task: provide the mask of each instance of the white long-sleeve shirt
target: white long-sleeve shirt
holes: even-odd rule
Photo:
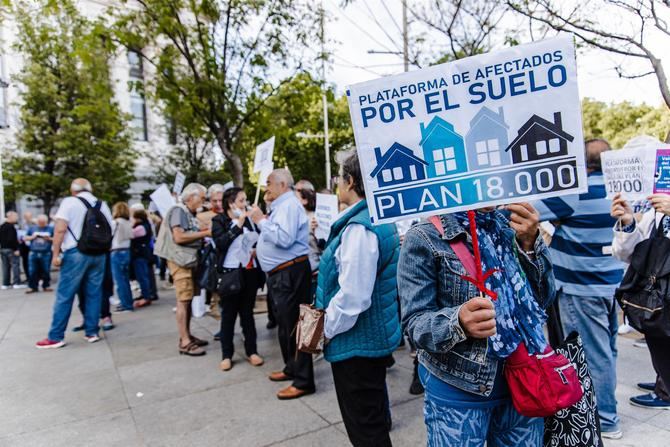
[[[615,225],[614,230],[614,239],[612,245],[612,252],[613,256],[626,263],[630,263],[632,255],[636,245],[649,237],[651,233],[654,223],[658,226],[664,215],[661,213],[656,213],[653,209],[644,213],[640,221],[635,223],[635,227],[632,232],[620,231],[619,224]]]
[[[355,324],[360,314],[370,308],[373,290],[377,275],[377,267],[379,256],[379,248],[378,239],[375,233],[367,230],[362,224],[350,224],[343,232],[340,245],[336,251],[335,257],[338,274],[338,282],[340,289],[331,300],[326,310],[324,333],[326,338],[330,339],[351,329]],[[349,208],[340,214],[340,216],[347,212]]]

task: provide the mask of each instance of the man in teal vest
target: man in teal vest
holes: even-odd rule
[[[354,446],[390,446],[389,428],[391,424],[386,385],[386,369],[392,361],[392,353],[401,341],[401,331],[397,306],[396,269],[399,253],[399,238],[395,225],[372,226],[364,195],[364,187],[357,154],[347,154],[342,163],[338,186],[338,195],[341,202],[347,205],[331,228],[331,232],[321,259],[316,301],[316,306],[326,310],[324,356],[331,364],[338,402],[349,438]]]

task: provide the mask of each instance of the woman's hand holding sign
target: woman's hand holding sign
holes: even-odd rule
[[[621,221],[622,225],[629,225],[633,222],[634,218],[633,211],[627,201],[622,197],[621,193],[617,193],[613,198],[613,201],[611,207],[611,216]]]
[[[492,336],[496,334],[496,326],[494,304],[490,299],[483,297],[475,297],[466,302],[460,307],[458,316],[461,327],[468,337],[483,339]]]
[[[539,233],[539,214],[531,204],[524,202],[520,203],[507,205],[504,208],[511,212],[510,221],[510,226],[516,233],[517,240],[522,249],[527,252],[533,250],[536,241]]]
[[[647,199],[651,204],[655,211],[666,215],[670,215],[670,195],[657,193],[650,195]]]

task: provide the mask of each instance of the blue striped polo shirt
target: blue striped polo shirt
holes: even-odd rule
[[[612,296],[622,279],[625,265],[610,254],[613,237],[612,229],[616,220],[610,216],[611,201],[607,198],[602,172],[593,172],[588,175],[588,192],[584,194],[545,199],[534,203],[542,221],[558,221],[559,225],[554,233],[550,247],[550,253],[554,268],[557,289],[571,295],[600,296]]]

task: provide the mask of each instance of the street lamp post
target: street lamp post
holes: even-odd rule
[[[3,170],[2,166],[3,150],[2,144],[0,144],[0,221],[4,221],[5,217],[5,209],[4,186]],[[3,103],[2,106],[4,110],[5,120],[7,120],[7,107],[6,92],[10,84],[4,80],[4,73],[2,73],[3,79],[0,79],[0,87],[3,91],[2,99]],[[2,63],[3,72],[4,70],[4,63]]]

